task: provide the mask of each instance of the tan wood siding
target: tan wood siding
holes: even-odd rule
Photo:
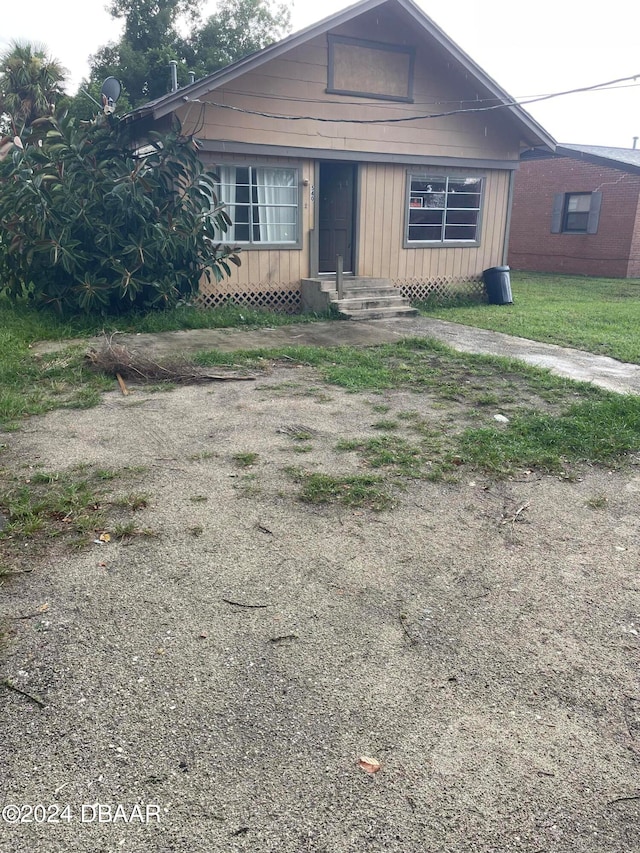
[[[200,98],[201,103],[187,104],[178,111],[186,129],[206,139],[336,150],[501,160],[517,160],[519,153],[519,135],[509,120],[498,111],[444,116],[409,122],[373,125],[352,123],[349,119],[369,120],[396,118],[445,112],[474,105],[484,96],[439,53],[437,46],[417,42],[414,29],[395,20],[385,21],[372,14],[359,17],[357,24],[336,29],[334,33],[416,48],[414,103],[402,103],[326,92],[328,55],[327,36],[323,35],[214,91]],[[212,104],[223,104],[257,112],[291,116],[339,119],[344,123],[321,122],[302,118],[294,120],[277,119],[218,107]]]
[[[444,246],[404,248],[404,234],[406,214],[406,180],[412,168],[385,164],[362,164],[360,168],[361,204],[358,239],[359,243],[358,275],[390,278],[398,285],[414,281],[425,283],[444,280],[459,281],[477,279],[484,269],[501,263],[507,212],[509,173],[505,171],[458,169],[453,173],[457,176],[480,176],[484,178],[480,242],[479,246],[448,247]],[[422,166],[413,170],[419,173],[432,171],[434,176],[443,174],[441,167],[435,167],[431,171]]]

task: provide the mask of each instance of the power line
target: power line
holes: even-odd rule
[[[347,100],[346,98],[339,100],[324,98],[299,97],[291,95],[263,93],[258,96],[264,100],[274,100],[286,102],[329,105],[354,106],[362,105],[362,100]],[[449,104],[471,104],[478,105],[497,101],[496,96],[489,98],[462,98],[427,100],[420,100],[416,106],[441,106]],[[614,91],[640,87],[640,83],[632,82],[627,85],[609,86],[605,84],[595,87],[594,91]],[[551,97],[557,97],[558,95],[546,93],[519,95],[513,101],[520,104],[528,102],[532,99]],[[405,104],[390,101],[385,104],[385,109],[396,110],[407,108]],[[246,90],[238,90],[225,87],[225,92],[236,95],[247,95]],[[635,76],[629,79],[636,80]],[[493,102],[491,106],[497,106]]]
[[[493,110],[526,105],[568,95],[614,87],[618,84],[636,80],[640,77],[640,73],[630,76],[616,79],[593,85],[534,97],[518,101],[503,102],[489,106],[463,108],[436,113],[378,119],[351,119],[331,118],[315,116],[297,116],[269,113],[211,101],[202,101],[198,99],[185,99],[187,103],[199,103],[238,112],[272,119],[294,121],[314,121],[326,123],[341,123],[370,125],[406,122],[445,117],[462,114],[487,112]]]

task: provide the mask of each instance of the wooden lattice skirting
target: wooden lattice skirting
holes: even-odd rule
[[[393,285],[399,289],[403,297],[415,302],[433,299],[444,302],[464,297],[480,299],[484,295],[485,291],[481,276],[470,279],[464,279],[453,277],[440,277],[429,280],[411,279],[393,280]]]
[[[231,302],[281,313],[301,313],[301,298],[299,286],[271,284],[258,286],[235,292],[222,291],[201,292],[196,301],[202,308],[215,308]],[[480,277],[469,279],[463,279],[452,277],[442,277],[431,280],[409,279],[392,280],[392,284],[399,289],[402,296],[413,301],[421,301],[432,298],[444,301],[461,297],[480,298],[484,293],[484,286]]]

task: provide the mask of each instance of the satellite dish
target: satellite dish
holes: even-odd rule
[[[115,104],[117,101],[121,93],[121,84],[114,76],[109,76],[103,83],[101,93],[103,107],[105,114],[113,113]]]
[[[116,103],[121,93],[121,83],[114,77],[110,75],[103,83],[101,92],[112,104]]]

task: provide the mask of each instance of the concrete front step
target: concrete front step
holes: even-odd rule
[[[339,310],[339,315],[345,319],[367,321],[365,320],[386,319],[396,317],[410,317],[415,316],[419,313],[418,310],[409,306],[400,306],[396,307],[385,307],[364,309],[346,310]]]
[[[325,279],[302,279],[301,284],[301,291],[303,310],[321,313],[332,310],[336,311],[341,317],[355,319],[378,319],[394,316],[414,316],[417,312],[392,284],[388,279],[372,279],[357,277],[345,277],[343,280],[342,299],[339,299],[335,280]]]
[[[381,296],[376,295],[369,297],[354,297],[348,295],[341,299],[333,299],[331,304],[341,311],[346,310],[361,310],[382,308],[389,307],[407,307],[407,301],[399,295]]]
[[[382,298],[393,297],[402,298],[398,289],[392,286],[375,288],[371,287],[360,286],[358,287],[343,287],[343,298]],[[329,291],[331,300],[335,301],[338,297],[337,291]]]

